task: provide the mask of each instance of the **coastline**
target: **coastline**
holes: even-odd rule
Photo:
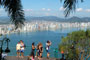
[[[59,29],[72,28],[86,28],[90,27],[90,22],[80,22],[82,23],[76,22],[72,23],[68,22],[60,22],[46,21],[40,21],[42,22],[38,21],[33,21],[31,22],[25,22],[25,25],[21,28],[15,29],[15,26],[12,24],[6,24],[0,25],[0,35],[4,35],[14,33],[27,32],[37,31],[40,30],[40,31],[47,30],[55,30]]]

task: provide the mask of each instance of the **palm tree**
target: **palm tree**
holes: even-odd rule
[[[24,25],[25,17],[24,19],[24,14],[21,3],[21,0],[0,0],[0,8],[1,6],[5,8],[5,11],[7,11],[9,16],[12,18],[10,18],[12,22],[13,23],[14,23],[16,27],[17,28],[23,25]]]

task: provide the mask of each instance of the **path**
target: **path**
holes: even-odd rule
[[[27,60],[27,56],[26,56],[23,58],[19,58],[15,56],[8,56],[7,55],[6,60]],[[40,59],[43,60],[59,60],[55,58],[48,58],[50,59],[44,58]],[[38,60],[36,57],[35,60]]]

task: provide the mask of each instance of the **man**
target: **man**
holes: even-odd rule
[[[47,57],[49,60],[50,52],[49,54],[49,49],[51,44],[52,43],[48,40],[46,44],[46,47]]]

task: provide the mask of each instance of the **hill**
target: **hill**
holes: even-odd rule
[[[41,17],[26,17],[26,20],[29,21],[50,21],[63,22],[90,22],[90,17],[85,17],[81,18],[74,16],[70,18],[61,18],[54,16],[45,16]]]
[[[48,16],[38,17],[34,17],[30,16],[32,17],[26,17],[26,21],[28,22],[33,21],[49,21],[62,22],[90,22],[90,17],[85,17],[81,18],[74,16],[70,18],[61,18],[54,16]],[[11,23],[10,20],[10,18],[6,17],[0,17],[0,24],[7,24]]]

